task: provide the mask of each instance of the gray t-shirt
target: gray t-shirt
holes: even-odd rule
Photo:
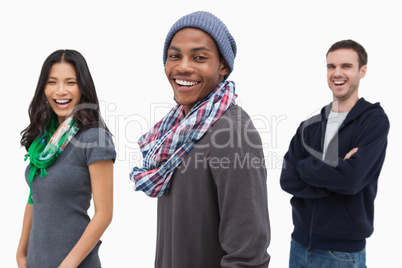
[[[110,134],[101,128],[92,128],[87,130],[80,130],[74,137],[54,163],[47,169],[48,175],[42,177],[36,175],[32,184],[33,214],[31,230],[28,247],[28,254],[27,258],[28,268],[57,268],[77,242],[90,221],[87,211],[92,197],[91,184],[88,165],[98,161],[110,159],[114,161],[116,154]],[[96,268],[101,267],[98,252],[101,242],[100,240],[93,250],[78,267]],[[25,177],[28,183],[29,166],[26,168]]]
[[[341,126],[343,122],[346,118],[348,114],[348,112],[344,113],[339,113],[331,111],[330,111],[327,122],[325,135],[324,142],[323,155],[323,159],[325,159],[326,152],[329,144],[332,139],[334,138],[337,133],[340,126]]]
[[[266,181],[267,177],[261,139],[250,118],[239,106],[233,105],[224,114],[194,146],[172,176],[169,192],[158,199],[157,220],[157,243],[155,268],[203,268],[242,267],[267,268],[270,258],[267,251],[270,240],[270,225],[268,213]]]

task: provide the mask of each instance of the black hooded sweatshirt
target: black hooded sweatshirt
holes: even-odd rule
[[[291,200],[294,228],[292,238],[308,248],[352,252],[362,251],[365,247],[366,239],[373,233],[374,201],[376,196],[378,179],[385,156],[389,126],[388,118],[379,103],[372,104],[361,98],[350,111],[334,137],[329,143],[324,160],[322,156],[327,120],[332,104],[325,106],[319,114],[301,123],[290,144],[289,149],[285,156],[280,181],[282,189],[294,196]],[[346,154],[357,146],[358,150],[349,159],[343,160]]]

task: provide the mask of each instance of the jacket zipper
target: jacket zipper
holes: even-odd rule
[[[311,217],[311,221],[309,235],[309,240],[308,247],[306,248],[311,249],[313,231],[314,223],[314,219],[316,210],[316,206],[317,200],[315,200],[313,204],[313,208]],[[327,119],[324,117],[325,120],[322,121],[321,126],[321,150],[323,151],[326,128]],[[343,129],[346,124],[345,125],[346,117],[345,120],[339,128],[338,127],[337,135],[339,135],[339,132]],[[331,139],[330,144],[332,141]],[[328,148],[330,145],[329,143]]]
[[[314,224],[314,219],[316,207],[316,202],[318,201],[314,201],[312,214],[311,219],[310,229],[309,236],[309,240],[308,249],[312,248],[311,247],[312,241],[313,228]]]

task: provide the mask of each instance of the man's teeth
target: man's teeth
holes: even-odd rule
[[[60,104],[64,104],[70,102],[70,99],[66,100],[56,100],[55,99],[56,103]]]
[[[176,79],[176,83],[183,86],[192,86],[197,84],[198,82],[191,81],[177,80]]]
[[[334,81],[334,84],[337,85],[342,85],[346,83],[346,81]]]

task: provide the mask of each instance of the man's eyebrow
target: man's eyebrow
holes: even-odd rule
[[[205,47],[197,47],[199,48],[194,48],[190,50],[193,52],[200,51],[201,50],[205,50],[211,52],[211,50]]]
[[[354,65],[351,63],[342,63],[341,66],[344,67],[351,67]],[[331,63],[327,64],[327,67],[334,67],[335,65]]]
[[[211,52],[211,50],[205,47],[195,47],[197,48],[193,48],[192,47],[191,52],[196,52],[201,50],[205,50]],[[169,49],[170,50],[174,50],[180,52],[182,51],[178,48],[174,46],[170,46]]]
[[[178,48],[173,46],[171,46],[170,45],[169,50],[174,50],[180,52],[182,51]]]

